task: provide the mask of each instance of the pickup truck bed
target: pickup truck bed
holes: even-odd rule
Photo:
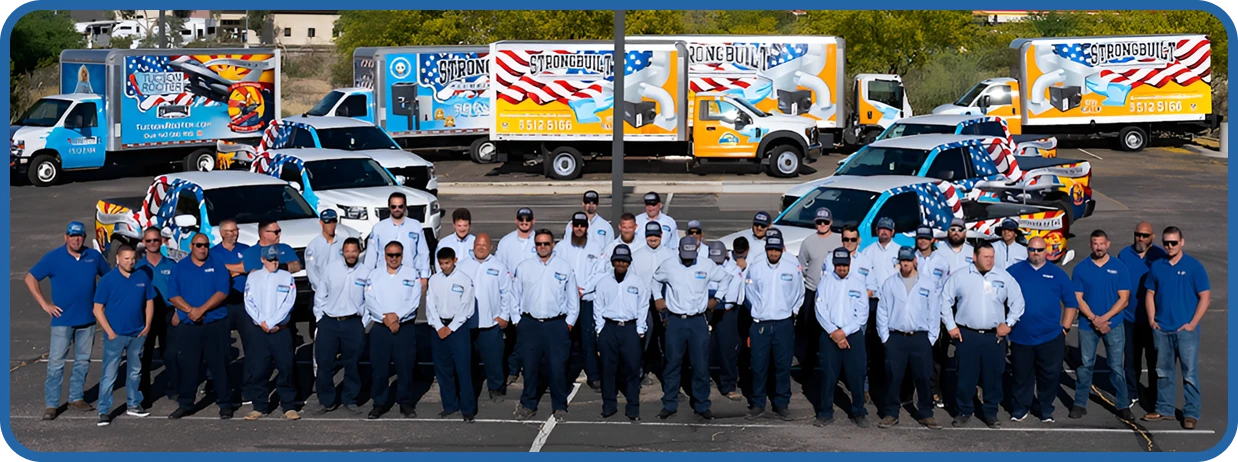
[[[1024,171],[1029,171],[1041,168],[1082,162],[1081,160],[1060,158],[1050,158],[1030,156],[1020,156],[1018,159],[1018,166]]]

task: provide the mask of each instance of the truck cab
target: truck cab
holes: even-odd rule
[[[814,160],[820,157],[823,148],[818,140],[816,123],[812,119],[790,115],[765,112],[743,99],[726,92],[704,92],[696,94],[691,130],[693,156],[698,159],[759,159],[760,164],[774,177],[793,177],[797,175],[805,159]]]
[[[1021,134],[1020,88],[1018,80],[1011,78],[993,78],[982,81],[973,87],[954,103],[946,104],[934,108],[933,114],[974,115],[985,115],[1002,117],[1007,123],[1010,133],[1016,135]]]
[[[857,105],[855,113],[851,117],[851,129],[848,133],[852,139],[846,141],[850,144],[867,144],[873,141],[896,121],[914,115],[900,76],[892,74],[857,74],[854,81],[855,100]]]
[[[97,167],[105,162],[108,123],[102,98],[98,95],[86,93],[47,96],[38,100],[10,127],[10,166],[16,177],[25,176],[35,186],[49,185],[59,180],[63,171]]]
[[[870,176],[883,175],[903,175],[929,178],[951,182],[964,196],[975,197],[980,194],[972,194],[977,184],[984,181],[998,181],[1006,178],[991,159],[990,147],[994,144],[996,138],[977,136],[942,135],[923,135],[877,141],[861,149],[845,160],[834,175]]]
[[[1015,155],[1024,156],[1056,157],[1057,138],[1051,136],[1031,135],[1011,135],[1006,118],[995,116],[978,115],[928,114],[901,119],[887,127],[875,140],[882,140],[910,136],[932,134],[974,135],[995,137],[1003,140]]]
[[[376,108],[373,90],[359,87],[344,88],[334,89],[322,98],[306,115],[328,117],[351,117],[372,124],[377,124],[375,116]]]

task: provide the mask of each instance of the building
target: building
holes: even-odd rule
[[[329,46],[334,44],[334,23],[340,17],[337,10],[276,10],[271,12],[270,18],[273,25],[273,40],[275,45],[284,46]],[[245,10],[220,10],[217,14],[220,29],[228,31],[236,37],[243,37],[250,45],[259,45],[261,41],[257,33],[244,33],[246,14]],[[252,29],[260,29],[259,26],[251,24]]]

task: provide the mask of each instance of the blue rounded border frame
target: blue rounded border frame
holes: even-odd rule
[[[1238,403],[1235,399],[1238,350],[1233,334],[1238,328],[1238,318],[1230,316],[1227,377],[1229,394],[1227,426],[1223,437],[1216,446],[1200,452],[1162,453],[1120,453],[1126,462],[1155,461],[1197,461],[1217,458],[1232,444],[1238,424]],[[45,0],[26,3],[20,6],[6,19],[0,39],[5,59],[9,57],[12,28],[17,19],[32,11],[51,9],[100,9],[113,6],[161,8],[167,4],[146,0],[132,1]],[[36,452],[22,446],[13,433],[11,418],[0,419],[0,429],[12,450],[28,460],[76,462],[83,455],[70,453]],[[874,460],[892,460],[909,456],[928,461],[948,459],[952,462],[989,461],[994,453],[964,453],[924,452],[920,453],[859,453]],[[625,0],[614,4],[628,10],[700,9],[701,4],[682,0]],[[1235,44],[1235,25],[1229,15],[1216,4],[1195,0],[1176,3],[1172,9],[1206,11],[1220,19],[1226,28],[1229,44]],[[11,212],[9,189],[0,195],[0,231],[5,245],[0,247],[0,257],[10,268]],[[108,452],[94,454],[108,460],[138,457],[149,458],[177,454],[178,459],[188,462],[209,460],[215,453]],[[1164,9],[1164,3],[1151,0],[1087,0],[1088,9]],[[822,2],[784,0],[766,0],[760,4],[765,9],[823,9],[860,10]],[[1043,462],[1045,457],[1085,457],[1093,454],[1078,452],[1055,453],[1035,452],[1002,453],[1003,462]],[[265,7],[275,9],[285,5],[298,9],[330,8],[339,6],[330,0],[267,0]],[[994,6],[991,2],[972,0],[946,0],[934,6],[938,9],[982,9]],[[526,9],[558,9],[579,10],[580,2],[561,0],[536,0]],[[572,460],[576,453],[550,453],[546,454],[508,454],[503,457],[519,460]],[[1037,5],[1037,10],[1075,10],[1081,7],[1078,1],[1047,0]],[[652,458],[656,460],[681,460],[682,454],[648,453],[627,455],[612,453],[600,457],[619,459],[631,457]],[[408,1],[384,0],[363,0],[367,9],[408,9]],[[337,453],[282,453],[297,458],[298,462],[336,461]],[[749,462],[753,453],[732,452],[711,454],[712,459],[719,462]],[[882,9],[924,9],[925,4],[915,0],[885,0]],[[711,9],[751,9],[752,3],[738,0],[718,0],[710,4]],[[504,10],[510,3],[500,0],[473,0],[473,10]],[[1228,190],[1228,228],[1238,230],[1238,221],[1233,212],[1238,190]],[[210,1],[212,9],[246,9],[251,3],[235,0]],[[814,460],[820,453],[784,453],[777,456],[788,462]],[[0,356],[10,357],[10,332],[5,328],[0,346]],[[394,460],[408,455],[403,453],[370,454],[364,457]],[[7,415],[11,409],[10,393],[0,393],[0,404]],[[10,308],[8,303],[0,305],[0,319],[10,319]],[[1238,281],[1238,275],[1230,271],[1226,282],[1232,288]],[[11,286],[0,286],[5,300],[12,300]],[[0,108],[7,113],[10,103],[7,97],[0,101]],[[1229,234],[1228,242],[1231,249],[1238,240],[1238,234]],[[1232,168],[1227,174],[1231,186],[1238,176]],[[487,455],[464,453],[465,457],[481,459]],[[10,374],[5,372],[5,382],[10,381]],[[1234,100],[1232,93],[1228,101],[1231,107]],[[1231,59],[1228,74],[1233,76]],[[252,455],[263,453],[234,453]]]

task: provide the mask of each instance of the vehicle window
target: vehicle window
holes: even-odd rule
[[[294,127],[287,145],[283,148],[312,148],[316,147],[313,138],[313,136],[307,129],[299,127]]]
[[[775,222],[775,226],[787,226],[805,228],[813,228],[816,211],[820,208],[829,208],[833,213],[832,229],[841,233],[841,228],[848,224],[858,226],[870,210],[880,193],[867,191],[826,187],[821,187],[807,194],[790,205],[781,217]]]
[[[81,125],[83,127],[97,127],[97,120],[96,107],[95,103],[80,103],[71,110],[69,117],[72,119],[80,117]]]
[[[868,99],[872,101],[879,102],[893,107],[897,109],[903,109],[903,87],[897,82],[885,80],[876,80],[869,83],[868,88]]]
[[[352,95],[345,100],[342,107],[347,109],[347,117],[363,117],[367,116],[366,100],[364,95]]]
[[[701,120],[710,120],[733,121],[739,115],[739,109],[729,102],[710,99],[701,101]]]
[[[318,129],[317,132],[322,149],[336,149],[353,151],[358,150],[385,149],[400,149],[398,145],[380,128],[372,126],[359,126],[355,127],[348,127],[325,129]]]
[[[981,93],[988,88],[987,84],[981,82],[972,87],[967,93],[954,103],[957,106],[970,106],[974,103],[978,103],[977,99]]]
[[[369,159],[346,159],[328,160],[309,162],[305,164],[310,180],[316,191],[347,188],[357,188],[387,186],[394,186],[394,182],[376,161]]]
[[[993,106],[1010,105],[1012,102],[1010,86],[1006,85],[994,86],[987,94],[990,98],[989,106]]]
[[[883,133],[877,140],[898,138],[904,136],[909,136],[925,134],[953,134],[956,126],[950,125],[934,125],[922,124],[896,123],[888,130]]]
[[[882,205],[877,217],[889,217],[895,221],[895,233],[914,232],[921,223],[920,208],[917,193],[909,191],[891,197]],[[874,219],[872,234],[877,235],[877,223]]]
[[[302,177],[300,170],[295,164],[289,163],[285,163],[281,170],[280,179],[284,181],[299,184],[304,192],[306,186],[303,184]]]
[[[975,124],[977,127],[977,134],[983,136],[989,136],[1003,138],[1006,136],[1006,132],[1002,127],[1001,123],[996,121],[992,122],[986,122]]]
[[[177,197],[174,216],[185,215],[191,215],[196,219],[200,219],[199,214],[199,205],[196,197],[191,191],[181,191]]]
[[[942,151],[936,156],[932,164],[926,172],[926,176],[949,181],[956,181],[967,178],[969,173],[967,167],[966,153],[965,148],[955,148]],[[945,173],[952,172],[952,176]]]
[[[286,185],[253,185],[206,190],[204,196],[211,225],[218,225],[218,220],[224,217],[231,217],[241,224],[265,221],[276,221],[313,218],[317,217],[309,205],[297,191]]]
[[[873,147],[870,145],[855,153],[850,161],[841,167],[836,174],[842,175],[865,176],[888,175],[917,175],[927,159],[928,151],[913,149]]]
[[[50,99],[41,99],[29,108],[22,116],[16,125],[24,126],[47,127],[51,127],[58,123],[68,109],[71,104],[69,101]]]
[[[337,91],[333,91],[325,95],[322,100],[306,113],[312,116],[324,116],[328,115],[329,111],[333,108],[343,95],[343,93]]]

